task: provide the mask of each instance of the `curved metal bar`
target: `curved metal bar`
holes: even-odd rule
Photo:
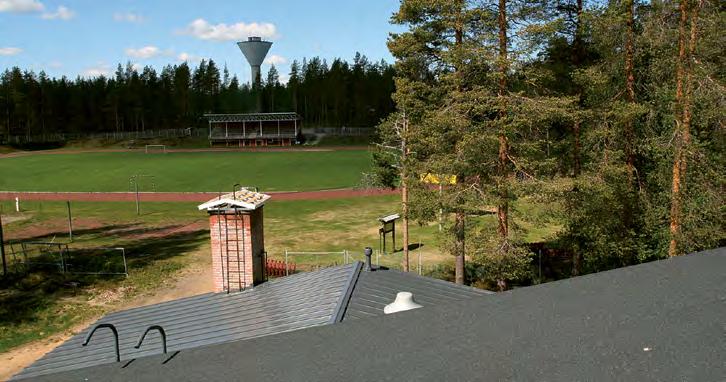
[[[116,362],[120,362],[120,358],[119,337],[118,332],[114,325],[109,323],[103,323],[95,326],[87,335],[82,345],[82,346],[86,347],[89,342],[91,338],[97,329],[102,328],[109,328],[113,332],[115,343],[116,358]]]
[[[235,183],[233,186],[233,190],[232,194],[233,200],[236,200],[236,193],[241,187],[242,186],[238,183]]]
[[[163,346],[163,353],[166,354],[167,352],[167,346],[166,335],[165,331],[161,326],[157,325],[152,325],[151,327],[150,325],[139,339],[137,345],[135,345],[135,348],[138,349],[140,348],[142,343],[145,338],[146,335],[152,330],[157,330],[161,334]]]

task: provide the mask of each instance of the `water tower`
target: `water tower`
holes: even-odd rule
[[[247,41],[239,42],[237,44],[251,66],[251,83],[254,84],[260,81],[260,68],[268,52],[272,45],[272,42],[264,41],[259,37],[249,37]]]

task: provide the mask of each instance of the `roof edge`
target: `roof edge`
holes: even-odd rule
[[[338,302],[329,323],[332,324],[342,322],[342,320],[352,295],[353,291],[358,280],[360,274],[363,267],[363,263],[357,260],[354,268],[347,283],[347,286],[345,291]]]

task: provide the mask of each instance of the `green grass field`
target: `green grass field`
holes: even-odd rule
[[[129,177],[135,174],[154,175],[156,192],[179,192],[202,191],[216,192],[230,190],[236,182],[245,186],[255,186],[264,191],[299,191],[354,187],[360,182],[361,174],[370,167],[370,153],[364,150],[350,151],[288,152],[214,152],[147,154],[138,152],[35,155],[0,159],[0,191],[79,191],[96,192],[129,191]],[[142,182],[142,191],[151,191],[151,181]]]

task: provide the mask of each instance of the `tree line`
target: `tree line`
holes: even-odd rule
[[[138,69],[129,63],[124,66],[119,64],[114,75],[89,78],[51,78],[43,72],[24,71],[17,67],[6,69],[0,79],[0,135],[36,136],[57,133],[77,133],[145,131],[149,129],[182,128],[205,125],[201,118],[204,113],[284,112],[291,111],[298,112],[307,126],[373,126],[393,110],[392,95],[394,68],[385,62],[371,62],[363,55],[357,54],[351,64],[341,59],[335,59],[330,63],[318,57],[292,62],[288,83],[281,83],[278,70],[272,65],[265,78],[253,85],[241,84],[237,76],[231,76],[226,67],[221,69],[213,60],[203,60],[195,68],[186,63],[165,66],[160,72],[149,66]]]
[[[532,251],[523,238],[525,231],[514,222],[525,212],[515,209],[518,198],[561,206],[552,210],[564,227],[548,245],[571,257],[569,275],[595,272],[723,245],[726,241],[723,210],[724,164],[724,73],[721,5],[711,0],[614,0],[588,3],[583,0],[476,0],[403,0],[391,21],[406,30],[392,35],[387,43],[396,60],[396,110],[379,127],[382,148],[375,154],[377,181],[402,186],[403,218],[425,223],[439,218],[439,211],[445,211],[447,227],[442,236],[443,248],[455,258],[455,281],[478,281],[502,289],[517,284],[533,282]]]

